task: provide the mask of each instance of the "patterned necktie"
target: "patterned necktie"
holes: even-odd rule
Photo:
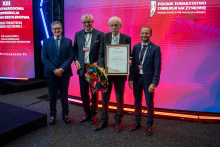
[[[56,47],[58,55],[59,57],[59,49],[60,51],[59,46],[59,42],[57,42],[61,39],[57,38],[56,39]]]
[[[139,60],[139,65],[141,65],[141,63],[143,59],[143,58],[146,48],[147,45],[143,45],[143,49],[142,47],[141,54]]]
[[[113,45],[116,45],[117,43],[117,37],[115,35],[113,38]]]

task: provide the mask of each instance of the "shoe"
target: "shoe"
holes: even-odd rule
[[[101,122],[98,126],[93,129],[95,131],[97,131],[102,129],[106,127],[107,127],[107,122],[101,121]]]
[[[63,116],[63,118],[62,118],[65,123],[67,124],[71,123],[71,121],[68,115],[67,116]]]
[[[91,119],[91,116],[87,115],[85,115],[85,118],[84,116],[81,120],[80,118],[80,123],[86,122],[87,121]]]
[[[152,126],[148,126],[147,129],[146,134],[149,136],[153,134],[153,127]]]
[[[54,125],[56,122],[56,117],[50,117],[49,125]]]
[[[141,127],[141,123],[135,123],[130,129],[129,131],[131,132],[136,130]]]
[[[96,122],[96,116],[92,116],[94,117],[91,117],[90,122],[91,124],[95,124]]]
[[[121,123],[117,124],[116,125],[115,130],[116,132],[120,132],[121,130]]]

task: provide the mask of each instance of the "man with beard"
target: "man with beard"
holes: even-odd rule
[[[153,99],[154,95],[154,91],[159,82],[161,70],[161,56],[160,47],[151,42],[150,39],[152,35],[152,29],[148,26],[143,26],[140,30],[140,35],[142,42],[138,44],[134,45],[132,55],[133,59],[132,62],[130,69],[129,82],[129,87],[134,90],[133,91],[135,99],[134,105],[135,107],[135,125],[130,128],[130,132],[134,131],[139,128],[141,127],[142,103],[142,94],[144,89],[144,91],[147,108],[147,120],[148,118],[147,125],[147,132],[146,132],[148,136],[152,134],[153,132],[153,125],[154,121],[153,116],[154,118],[154,103]]]

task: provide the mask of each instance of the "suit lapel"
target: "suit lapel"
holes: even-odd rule
[[[109,33],[107,36],[107,44],[110,44],[111,46],[112,34],[113,33]]]
[[[94,28],[92,32],[92,37],[91,41],[90,50],[89,52],[91,52],[95,43],[98,33],[97,32]]]
[[[124,44],[123,40],[123,36],[121,32],[120,35],[119,45],[120,44]]]
[[[141,44],[140,42],[135,50],[136,50],[135,59],[137,60],[137,64],[139,60],[139,56],[141,48]]]
[[[58,56],[57,49],[55,43],[54,36],[50,38],[50,45],[48,46],[51,46],[52,51],[54,51],[58,59]]]
[[[150,41],[148,44],[148,48],[144,58],[144,60],[143,64],[144,64],[147,58],[150,54],[152,49],[152,45]]]
[[[60,41],[60,49],[59,56],[60,56],[63,50],[63,46],[65,41],[65,38],[63,36]]]

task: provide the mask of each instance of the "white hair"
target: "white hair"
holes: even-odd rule
[[[108,24],[109,26],[112,19],[117,19],[118,22],[121,26],[121,19],[119,17],[115,16],[114,16],[110,18],[108,22]]]
[[[91,17],[91,18],[93,22],[93,16],[90,14],[85,14],[81,17],[81,21],[83,21],[83,18]]]

